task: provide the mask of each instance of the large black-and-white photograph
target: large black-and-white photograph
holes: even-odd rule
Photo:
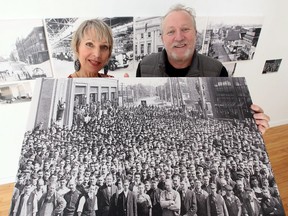
[[[213,58],[217,59],[222,62],[237,61],[248,60],[252,60],[256,51],[257,44],[259,39],[262,27],[263,17],[209,17],[207,25],[206,33],[205,38],[205,43],[209,45],[207,55]]]
[[[277,186],[263,140],[254,121],[250,107],[252,102],[246,82],[244,78],[153,78],[93,79],[37,79],[35,87],[40,90],[33,97],[27,130],[24,136],[17,175],[17,180],[11,203],[11,213],[28,215],[28,211],[43,215],[61,214],[66,215],[135,215],[148,216],[185,215],[191,212],[194,215],[273,215],[285,215]],[[29,208],[24,204],[30,202]]]
[[[282,59],[274,59],[272,60],[266,60],[262,73],[263,74],[269,73],[278,72],[280,66],[282,61]]]
[[[71,42],[73,34],[80,24],[87,19],[94,19],[92,18],[49,18],[45,20],[50,50],[51,49],[53,68],[55,72],[55,77],[60,78],[67,78],[70,74],[74,72],[74,64],[75,56],[73,56],[73,52],[71,46]],[[124,77],[125,72],[130,76],[135,76],[135,71],[133,61],[133,17],[114,17],[110,18],[99,18],[111,27],[113,35],[114,44],[112,54],[105,69],[101,69],[101,73],[107,73],[115,77]]]
[[[52,77],[52,71],[48,51],[43,23],[41,19],[37,20],[28,20],[0,20],[0,27],[2,30],[0,37],[0,82],[11,82],[25,80],[29,80],[34,79],[40,77]]]

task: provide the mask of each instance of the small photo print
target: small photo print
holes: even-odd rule
[[[263,74],[274,72],[277,72],[278,71],[281,64],[282,59],[274,59],[272,60],[266,60],[262,73]]]

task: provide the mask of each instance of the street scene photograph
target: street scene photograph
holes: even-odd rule
[[[247,60],[252,60],[256,51],[257,44],[259,39],[262,27],[263,17],[209,17],[205,37],[205,44],[208,44],[208,48],[203,53],[222,62],[238,61]]]
[[[285,215],[277,185],[263,139],[256,125],[250,108],[252,101],[245,78],[214,78],[117,78],[106,79],[92,78],[58,79],[36,79],[35,88],[40,89],[33,96],[27,129],[24,135],[10,213],[17,214],[27,210],[23,200],[29,200],[31,211],[41,215],[59,214],[66,215],[124,215],[129,211],[129,215],[186,215],[189,209],[195,215],[207,216],[220,214],[225,215],[250,215],[252,205],[259,216],[265,212],[272,212],[276,215]]]
[[[0,20],[0,27],[2,31],[0,38],[0,83],[35,79],[41,77],[52,77],[52,72],[44,28],[42,19],[32,20]]]

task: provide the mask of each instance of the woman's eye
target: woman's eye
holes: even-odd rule
[[[106,45],[102,45],[101,48],[101,50],[105,50],[103,51],[109,50],[109,47]]]
[[[93,47],[93,43],[89,42],[88,43],[87,41],[86,46],[91,47]]]

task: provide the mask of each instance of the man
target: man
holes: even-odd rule
[[[135,194],[129,190],[130,181],[127,179],[125,179],[123,185],[123,192],[120,193],[118,199],[117,204],[117,208],[118,216],[137,216],[137,199]]]
[[[150,55],[144,58],[138,66],[136,77],[151,77],[184,76],[192,76],[196,77],[203,76],[211,77],[220,76],[228,76],[227,71],[220,62],[200,54],[195,51],[197,31],[193,11],[181,5],[177,5],[172,9],[163,18],[161,27],[161,37],[165,49],[160,53]]]
[[[155,216],[162,215],[162,209],[160,205],[160,195],[162,190],[157,187],[158,182],[157,181],[155,177],[152,177],[151,180],[151,188],[147,193],[150,197],[152,205],[152,216]]]
[[[57,193],[62,196],[63,196],[70,191],[69,190],[69,189],[66,185],[67,181],[65,177],[61,177],[60,180],[60,185],[58,189],[57,188]]]
[[[98,215],[103,216],[107,216],[109,213],[110,204],[110,200],[113,194],[116,193],[117,189],[116,185],[114,185],[112,184],[113,178],[111,174],[108,174],[106,177],[105,185],[101,187],[98,191],[97,195],[98,205]]]
[[[253,190],[250,188],[246,188],[245,190],[247,194],[247,197],[244,199],[242,207],[242,215],[247,216],[258,216],[262,215],[262,212],[260,204],[256,198],[255,197]]]
[[[69,216],[73,216],[77,214],[78,212],[77,213],[79,202],[79,201],[82,195],[81,194],[76,188],[76,183],[75,179],[71,179],[68,184],[68,189],[69,187],[70,191],[64,195],[64,198],[66,202],[66,206],[64,210],[64,214],[62,215]]]
[[[36,216],[37,210],[38,212],[37,199],[35,193],[31,193],[31,188],[32,186],[30,181],[27,181],[25,184],[23,191],[23,193],[18,197],[13,211],[13,215],[16,216]]]
[[[197,206],[195,193],[192,191],[188,189],[188,186],[185,180],[182,180],[180,184],[181,188],[180,194],[181,200],[181,204],[180,215],[183,216],[195,216],[197,211]]]
[[[79,214],[81,213],[82,216],[94,216],[96,215],[96,211],[98,207],[97,203],[96,190],[96,186],[90,186],[88,189],[87,193],[84,194],[81,198],[79,202],[78,213]]]
[[[66,202],[64,198],[56,192],[56,182],[51,182],[48,187],[47,192],[46,194],[45,192],[39,201],[39,209],[38,216],[55,215],[61,215],[61,214],[66,206]]]
[[[164,171],[162,171],[159,176],[158,188],[162,190],[165,190],[165,185],[166,175]]]
[[[207,215],[210,216],[227,216],[229,215],[228,212],[225,202],[222,196],[218,194],[217,195],[217,191],[216,184],[212,183],[211,184],[211,194],[208,196],[207,201]]]
[[[266,188],[262,190],[263,194],[263,199],[261,200],[261,204],[264,216],[269,215],[276,215],[280,216],[281,215],[285,215],[284,212],[283,206],[281,204],[275,197],[272,197],[269,191],[270,190]]]
[[[168,179],[166,179],[165,184],[165,190],[161,192],[160,199],[160,204],[162,208],[163,214],[162,212],[162,216],[170,216],[179,215],[180,211],[181,203],[181,201],[179,193],[172,188],[172,180]]]
[[[201,182],[200,180],[196,180],[195,183],[195,189],[194,191],[196,196],[197,210],[197,215],[207,215],[207,198],[209,195],[205,190],[201,189]]]
[[[237,197],[233,194],[233,190],[232,186],[228,185],[225,186],[226,192],[226,193],[224,197],[223,197],[225,201],[226,206],[229,214],[229,216],[241,216],[241,205],[242,205],[238,197]]]
[[[228,73],[225,67],[218,61],[209,57],[200,54],[195,51],[196,39],[197,33],[194,13],[192,9],[181,5],[176,5],[163,17],[161,25],[161,38],[165,49],[164,49],[159,53],[154,53],[147,56],[139,63],[136,74],[137,77],[227,77]],[[255,112],[254,117],[261,133],[264,134],[269,127],[268,123],[270,120],[269,116],[265,115],[260,107],[256,105],[252,105],[251,108]]]
[[[172,175],[173,186],[173,190],[177,190],[175,191],[179,192],[181,191],[180,182],[180,176],[177,174],[173,174],[175,175]]]

